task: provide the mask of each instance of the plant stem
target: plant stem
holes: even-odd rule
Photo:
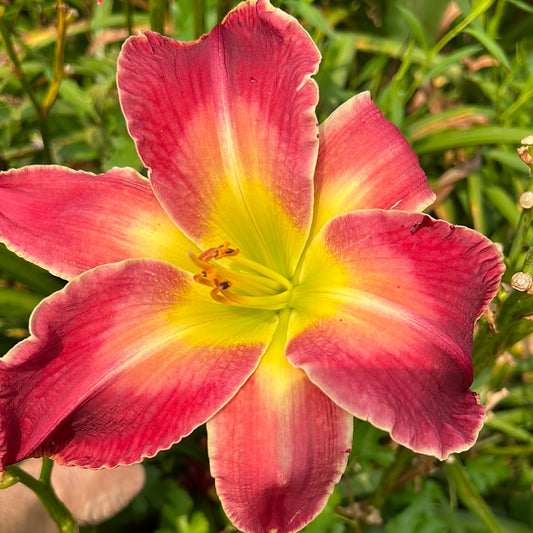
[[[57,34],[54,57],[53,77],[43,101],[41,109],[44,117],[47,116],[57,97],[60,85],[64,75],[64,59],[66,40],[66,32],[68,24],[75,18],[76,12],[60,1],[56,6],[57,16],[56,26]]]
[[[510,266],[508,270],[508,278],[517,270],[517,262],[519,254],[522,252],[525,239],[531,224],[532,214],[533,209],[522,209],[516,229],[513,236],[510,249],[508,254],[508,258]],[[526,191],[530,191],[533,192],[533,177],[530,177]]]
[[[507,0],[499,0],[494,11],[494,12],[490,18],[487,28],[487,34],[490,38],[494,40],[498,39],[498,35],[502,18]]]
[[[523,263],[522,271],[531,275],[533,275],[533,240],[532,240],[528,251],[524,260],[524,265]]]
[[[457,456],[449,459],[445,464],[447,474],[450,481],[454,487],[459,498],[463,504],[475,514],[485,524],[487,533],[504,533],[496,518],[469,477],[465,468]]]
[[[164,0],[149,0],[149,10],[150,24],[151,30],[159,33],[164,35],[164,29],[166,1]]]
[[[128,34],[128,35],[132,35],[133,31],[133,12],[132,12],[130,0],[124,0],[125,9],[126,23]]]
[[[51,481],[51,474],[54,463],[51,459],[45,457],[43,459],[39,480],[43,483],[49,485]]]
[[[50,483],[51,464],[53,464],[51,460],[44,459],[40,479],[35,478],[18,466],[14,465],[6,467],[6,471],[12,476],[17,479],[35,493],[46,509],[50,516],[56,524],[61,533],[78,533],[79,529],[77,524],[70,512],[57,496]]]
[[[383,506],[388,496],[393,490],[399,477],[405,470],[408,463],[412,461],[414,455],[412,451],[404,447],[400,447],[397,451],[395,461],[385,470],[373,495],[370,501],[371,505],[379,509]]]
[[[226,15],[231,9],[232,5],[231,0],[217,0],[217,19],[218,23],[221,23],[223,19]]]
[[[3,12],[0,10],[0,33],[5,43],[6,51],[11,62],[15,73],[19,79],[24,90],[30,99],[36,111],[38,119],[40,132],[42,137],[44,158],[46,163],[51,163],[52,161],[49,138],[49,130],[46,116],[35,94],[31,85],[25,75],[18,57],[14,49],[11,37],[11,32],[5,21]]]
[[[195,38],[198,38],[206,32],[205,11],[205,0],[193,0],[193,20],[194,32]]]

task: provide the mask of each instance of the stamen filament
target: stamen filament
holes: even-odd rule
[[[189,251],[189,257],[190,259],[194,264],[196,266],[201,270],[206,270],[214,267],[207,262],[199,259],[198,259],[195,254],[191,251]]]
[[[256,272],[266,277],[276,281],[283,287],[284,287],[288,290],[292,289],[293,285],[282,275],[267,267],[238,255],[231,258],[236,263],[240,265]]]
[[[244,273],[239,271],[231,270],[220,265],[217,265],[218,270],[223,274],[223,279],[230,279],[233,281],[238,282],[240,287],[244,288],[245,285],[251,288],[263,291],[267,288],[272,290],[273,293],[278,291],[283,287],[277,282],[271,279],[256,275],[248,272]]]
[[[194,281],[200,284],[211,287],[217,286],[216,285],[213,279],[204,277],[200,274],[197,274],[193,276]]]
[[[202,271],[206,272],[208,278],[214,279],[217,272],[223,273],[222,278],[231,280],[238,282],[242,287],[245,283],[250,288],[262,290],[268,288],[277,293],[281,288],[291,289],[292,285],[282,276],[273,271],[254,262],[235,255],[231,257],[231,260],[264,275],[256,275],[248,272],[244,273],[226,268],[218,263],[215,265],[196,256],[190,250],[189,255],[192,262]]]
[[[229,242],[225,242],[220,246],[213,248],[209,248],[197,256],[193,252],[189,252],[190,259],[200,272],[194,275],[193,279],[200,284],[211,287],[210,295],[216,302],[239,307],[279,311],[286,308],[292,294],[293,285],[283,276],[265,266],[245,258],[239,255],[239,249],[230,247]],[[237,271],[220,265],[219,260],[228,258],[233,261],[242,268]],[[233,286],[237,289],[237,293],[228,290]]]
[[[232,305],[239,307],[252,308],[256,308],[268,310],[280,310],[285,308],[290,296],[290,291],[285,291],[281,293],[269,296],[263,296],[259,297],[255,296],[248,296],[238,295],[220,288],[216,288],[211,291],[211,297],[220,303]]]

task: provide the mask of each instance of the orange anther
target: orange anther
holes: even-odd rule
[[[211,248],[205,251],[198,256],[198,259],[202,261],[209,261],[213,259],[219,259],[223,257],[229,257],[237,255],[239,253],[239,249],[235,248],[231,248],[229,242],[225,241],[223,244],[215,248]]]
[[[209,248],[211,249],[206,250],[199,255],[198,258],[201,261],[209,261],[215,258],[216,250],[218,249],[214,248]]]
[[[227,299],[223,296],[223,292],[231,287],[231,281],[225,281],[219,282],[215,280],[216,287],[211,290],[210,295],[215,301],[222,303],[227,303]]]
[[[201,274],[197,274],[193,276],[194,281],[200,284],[211,287],[216,287],[216,283],[214,280],[203,275],[204,273],[203,271]]]

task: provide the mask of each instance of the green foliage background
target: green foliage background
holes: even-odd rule
[[[376,103],[409,139],[439,199],[429,212],[438,217],[475,228],[502,246],[508,268],[501,291],[477,329],[474,352],[475,388],[492,410],[475,448],[442,463],[395,445],[383,431],[356,420],[353,449],[347,470],[323,513],[306,528],[306,532],[433,533],[524,533],[533,531],[533,365],[531,360],[533,323],[533,296],[513,291],[508,284],[513,273],[522,270],[533,273],[531,212],[520,207],[517,200],[524,191],[533,189],[530,170],[515,154],[522,138],[533,133],[533,6],[521,0],[458,0],[453,4],[445,0],[280,0],[274,3],[299,18],[320,48],[324,58],[317,78],[321,93],[318,115],[322,121],[334,108],[358,91],[370,90]],[[0,6],[0,169],[51,162],[98,173],[119,165],[143,170],[127,132],[118,102],[115,80],[116,62],[121,44],[131,32],[151,27],[181,40],[190,40],[210,29],[235,4],[230,0],[105,0],[101,6],[92,0],[69,0],[63,5],[53,1],[3,0]],[[208,470],[205,432],[201,428],[182,442],[145,463],[148,475],[147,486],[125,511],[105,524],[84,531],[115,532],[200,533],[234,531],[220,508]],[[63,286],[63,282],[0,247],[0,354],[27,335],[28,316],[40,299]]]

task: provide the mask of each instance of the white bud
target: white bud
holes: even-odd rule
[[[522,208],[527,209],[531,209],[533,206],[533,192],[529,191],[525,191],[521,196],[520,195],[519,202]]]
[[[529,290],[533,285],[533,279],[531,275],[527,273],[523,272],[517,272],[512,276],[511,281],[511,286],[516,290],[520,292],[525,292]]]

